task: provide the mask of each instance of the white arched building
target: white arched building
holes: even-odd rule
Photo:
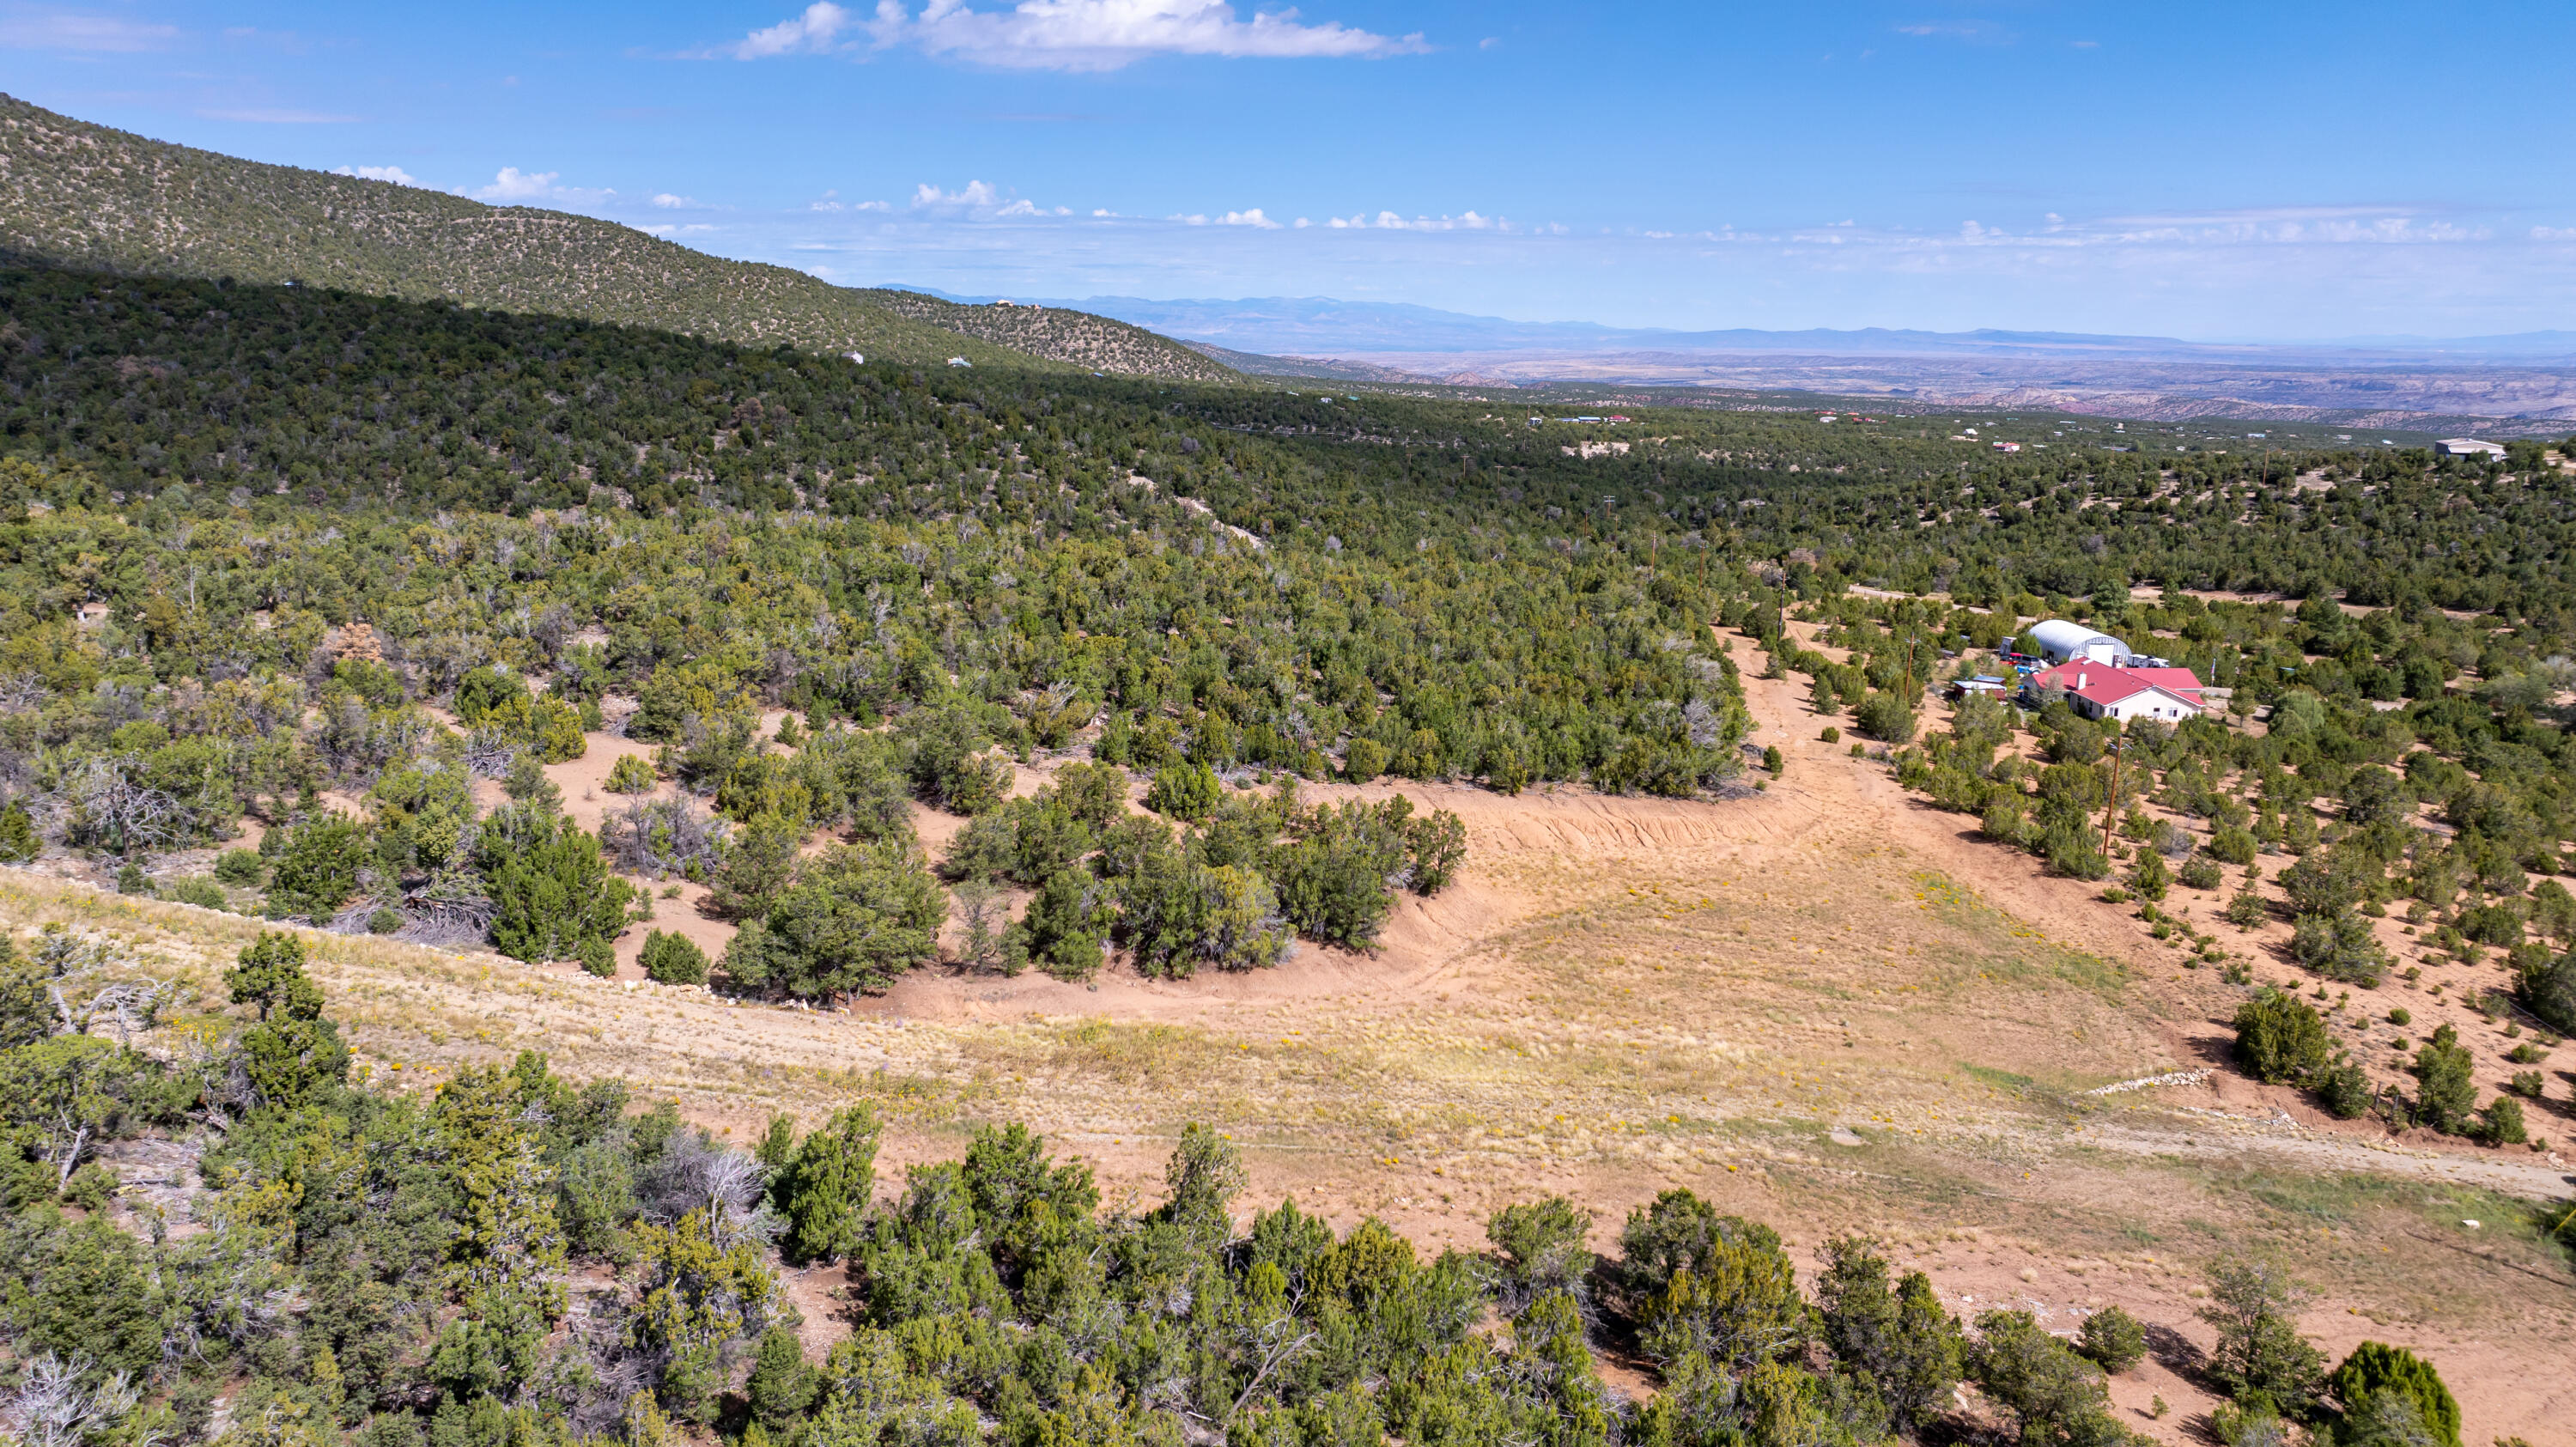
[[[2124,641],[2070,621],[2052,619],[2038,623],[2024,634],[2025,646],[2052,664],[2078,660],[2109,664],[2131,655],[2131,649]]]

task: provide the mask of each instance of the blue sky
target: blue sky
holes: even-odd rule
[[[1659,326],[2018,328],[2264,339],[2576,329],[2576,6],[2565,4],[1844,3],[1579,6],[1408,0],[1303,0],[1295,10],[1201,0],[763,0],[686,4],[232,4],[169,0],[0,4],[0,89],[83,118],[268,162],[363,169],[497,201],[556,206],[626,221],[716,253],[787,263],[845,283],[909,282],[980,295],[1313,296],[1408,302],[1515,318]]]

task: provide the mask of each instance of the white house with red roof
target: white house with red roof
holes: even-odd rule
[[[2200,679],[2188,668],[2166,667],[2120,668],[2079,658],[2039,673],[2030,680],[2033,691],[2064,690],[2071,708],[2084,717],[2123,721],[2143,717],[2175,722],[2199,716],[2206,708]]]

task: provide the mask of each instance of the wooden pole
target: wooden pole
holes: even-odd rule
[[[2121,752],[2116,741],[2111,749],[2113,767],[2109,792],[2106,801],[2103,834],[2104,841],[2102,848],[2107,863],[2111,857],[2113,816],[2118,802],[2121,765]]]

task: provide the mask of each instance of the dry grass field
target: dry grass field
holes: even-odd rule
[[[1997,1304],[2029,1305],[2064,1330],[2074,1309],[2115,1302],[2162,1328],[2160,1357],[2112,1386],[2129,1426],[2180,1442],[2211,1403],[2174,1370],[2210,1338],[2192,1314],[2205,1263],[2223,1247],[2265,1245],[2293,1254],[2318,1294],[2305,1326],[2336,1353],[2367,1336],[2409,1345],[2435,1360],[2467,1407],[2467,1441],[2558,1439],[2576,1397],[2564,1369],[2576,1277],[2542,1238],[2542,1202],[2569,1194],[2561,1155],[2388,1138],[2224,1071],[2225,1024],[2244,992],[2181,960],[2126,912],[1905,796],[1881,766],[1824,743],[1791,682],[1747,679],[1762,741],[1785,750],[1786,774],[1766,791],[1727,801],[1622,800],[1567,789],[1519,796],[1407,785],[1419,804],[1455,809],[1470,829],[1469,870],[1437,898],[1405,901],[1374,957],[1307,948],[1276,972],[1164,984],[1113,971],[1091,986],[925,971],[843,1013],[733,1003],[707,993],[361,939],[319,938],[316,972],[375,1079],[428,1087],[460,1065],[538,1048],[572,1076],[618,1073],[741,1141],[781,1110],[806,1118],[865,1097],[893,1120],[881,1175],[957,1148],[978,1123],[1024,1118],[1099,1170],[1109,1201],[1153,1199],[1169,1142],[1185,1121],[1211,1122],[1245,1145],[1257,1200],[1289,1194],[1344,1224],[1377,1213],[1430,1247],[1480,1245],[1484,1217],[1499,1204],[1559,1190],[1596,1209],[1605,1243],[1629,1207],[1674,1184],[1779,1225],[1802,1257],[1835,1230],[1878,1232],[1964,1315]],[[14,871],[0,876],[0,917],[20,933],[57,919],[113,934],[207,984],[256,923]],[[597,750],[558,778],[574,810],[608,760]],[[2098,1093],[2177,1071],[2205,1078]],[[2536,1128],[2563,1140],[2569,1122],[2544,1112]]]

